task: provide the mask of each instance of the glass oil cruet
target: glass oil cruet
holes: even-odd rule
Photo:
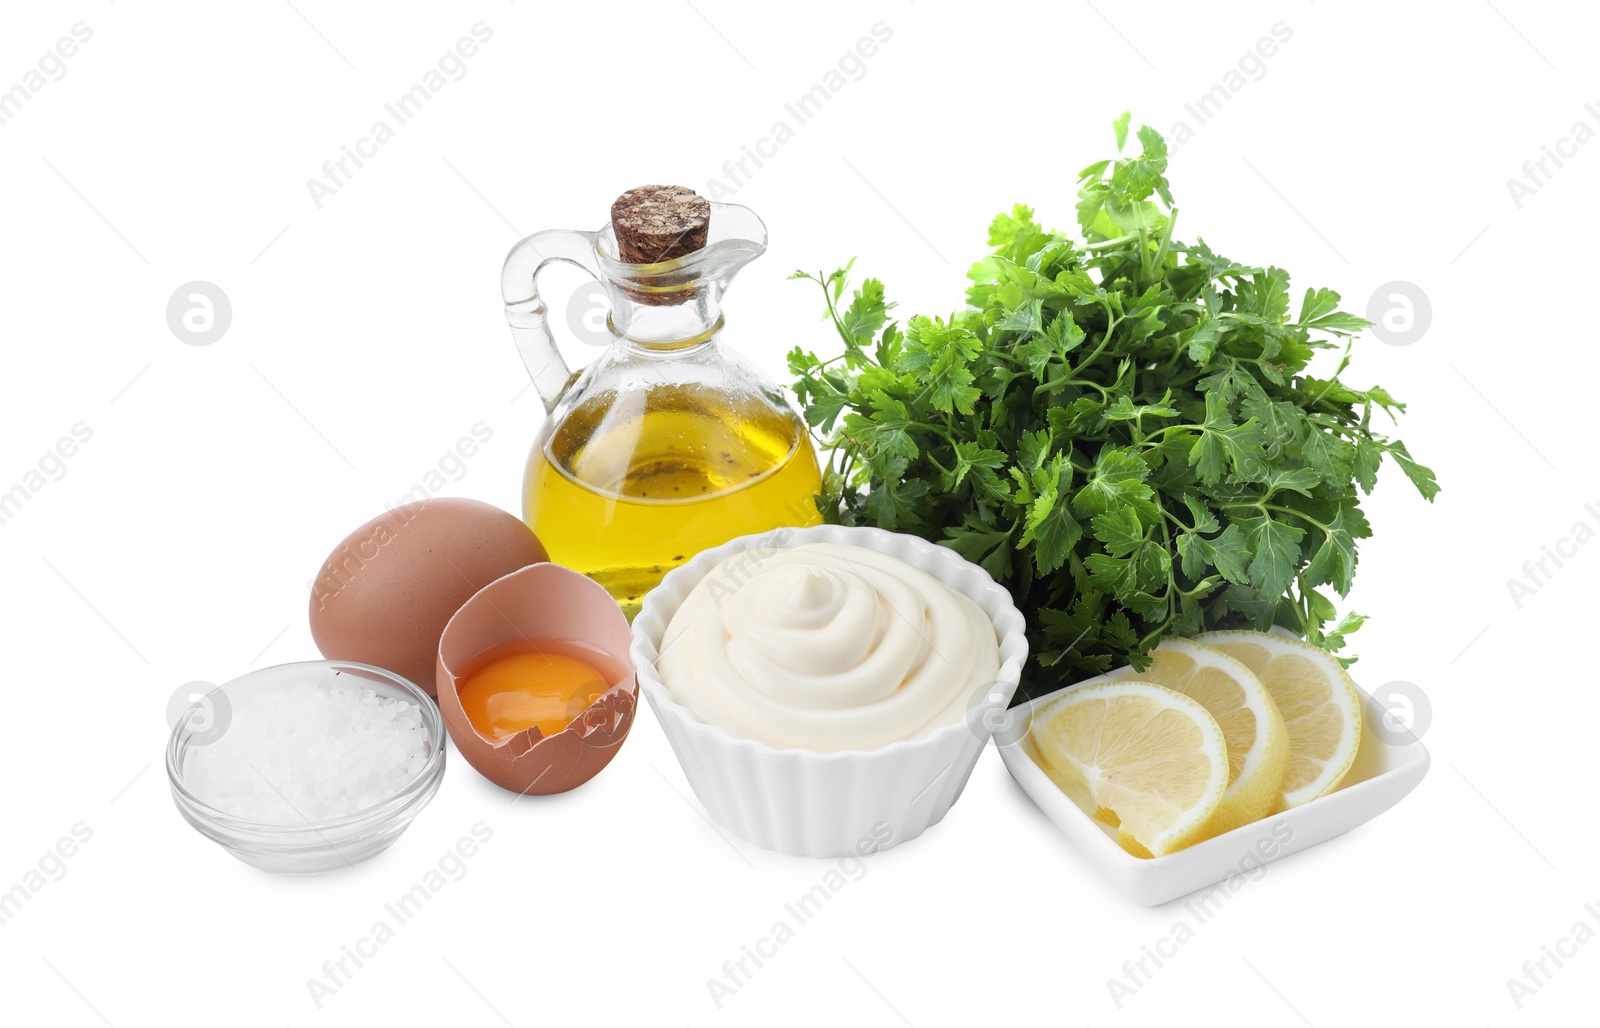
[[[703,550],[735,537],[782,527],[821,523],[813,498],[821,490],[818,461],[805,426],[778,388],[723,343],[722,296],[738,271],[766,251],[766,226],[747,207],[709,202],[682,187],[646,186],[624,193],[612,208],[612,221],[597,232],[554,230],[532,234],[513,247],[504,265],[502,280],[507,322],[548,413],[528,458],[524,487],[524,517],[556,562],[588,575],[607,588],[631,620],[645,595],[666,572]],[[536,281],[539,271],[556,260],[574,264],[594,275],[610,303],[603,351],[586,368],[572,374],[558,352]]]

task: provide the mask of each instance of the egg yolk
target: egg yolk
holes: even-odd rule
[[[598,670],[580,659],[554,652],[533,652],[499,658],[467,677],[457,692],[471,726],[487,739],[501,740],[536,726],[546,738],[562,731],[611,687]]]

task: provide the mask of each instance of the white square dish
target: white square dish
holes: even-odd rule
[[[1034,712],[1070,689],[1108,680],[1102,675],[1028,701],[1006,711],[1007,722],[993,733],[1006,767],[1027,795],[1109,881],[1136,903],[1151,907],[1176,899],[1343,834],[1396,805],[1423,779],[1431,762],[1427,750],[1408,732],[1387,727],[1382,737],[1371,728],[1386,712],[1357,684],[1363,707],[1363,732],[1356,760],[1340,786],[1325,796],[1168,855],[1147,859],[1133,856],[1117,844],[1115,830],[1095,818],[1091,803],[1066,794],[1045,772],[1027,732]]]

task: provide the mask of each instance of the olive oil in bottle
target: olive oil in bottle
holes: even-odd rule
[[[637,412],[610,396],[580,404],[530,457],[526,479],[526,518],[555,561],[594,578],[608,589],[631,619],[644,596],[665,573],[700,551],[739,536],[782,527],[821,523],[813,498],[821,490],[818,463],[808,434],[792,412],[760,403],[739,410],[715,390],[680,387],[639,395]]]

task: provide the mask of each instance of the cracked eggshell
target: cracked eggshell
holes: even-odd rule
[[[629,733],[636,709],[638,685],[629,653],[631,632],[625,616],[607,590],[587,577],[555,564],[543,563],[522,568],[485,586],[463,604],[445,628],[438,647],[436,674],[437,696],[449,736],[468,763],[495,784],[517,793],[544,795],[565,792],[587,782],[609,763]],[[601,651],[614,677],[608,690],[564,730],[546,738],[536,727],[498,741],[485,738],[471,725],[459,698],[458,685],[484,654],[513,643],[544,640],[578,643]]]
[[[325,658],[371,664],[405,677],[430,694],[434,694],[437,647],[449,618],[477,591],[510,572],[550,558],[537,537],[520,519],[492,505],[471,499],[438,497],[393,508],[355,530],[328,556],[314,582],[308,618],[314,641]]]

